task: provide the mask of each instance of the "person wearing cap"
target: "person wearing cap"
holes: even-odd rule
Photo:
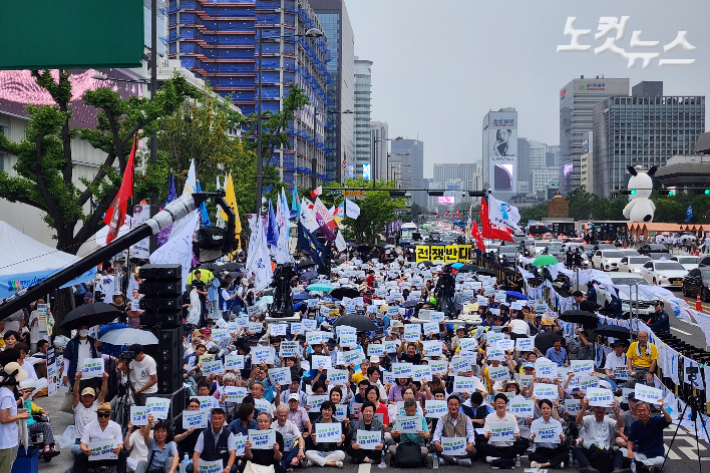
[[[80,370],[76,375],[76,380],[72,392],[72,407],[74,419],[76,441],[74,446],[71,449],[71,454],[76,455],[81,453],[80,442],[85,426],[91,422],[97,419],[96,412],[98,408],[99,404],[103,403],[108,390],[108,373],[104,371],[102,379],[101,389],[97,398],[95,389],[92,387],[86,387],[82,389],[80,381],[83,373]]]
[[[135,353],[135,358],[130,362],[129,367],[130,371],[129,376],[135,397],[136,405],[140,406],[144,406],[147,398],[158,392],[157,381],[158,383],[157,366],[155,359],[145,353],[142,345],[138,344],[132,344],[129,350]]]
[[[22,370],[17,362],[13,361],[5,364],[0,373],[0,472],[10,472],[17,453],[19,433],[17,421],[29,419],[30,413],[24,408],[19,409],[13,391],[18,384],[26,378],[27,374]]]
[[[122,324],[126,324],[127,320],[126,312],[127,308],[125,303],[124,294],[120,291],[115,291],[112,298],[110,305],[114,306],[117,310],[121,312],[121,315],[118,316],[116,321]]]
[[[614,370],[621,370],[625,372],[627,371],[627,361],[625,353],[625,342],[621,340],[616,340],[611,344],[612,348],[612,352],[607,355],[604,368],[606,376],[605,378],[610,384],[614,392],[619,388],[618,384],[626,381],[625,379],[619,380],[614,373]],[[628,373],[625,374],[628,378]]]
[[[84,293],[83,300],[83,304],[86,305],[93,303],[93,295],[92,293],[87,291],[88,292]]]
[[[664,309],[664,301],[658,300],[655,305],[655,311],[651,319],[648,324],[648,327],[652,329],[656,333],[660,332],[669,333],[670,329],[669,315]]]
[[[109,403],[105,402],[98,405],[96,413],[97,419],[88,423],[85,427],[83,431],[80,443],[81,454],[75,456],[74,467],[74,473],[85,473],[89,467],[96,468],[103,466],[116,466],[117,473],[126,473],[126,460],[127,456],[122,443],[122,433],[120,425],[110,419],[113,411]],[[89,465],[89,458],[92,454],[92,450],[88,446],[90,442],[111,441],[116,442],[116,446],[112,451],[119,457],[115,460],[93,461]]]
[[[26,421],[29,436],[42,432],[44,447],[42,453],[43,458],[47,461],[60,453],[53,449],[55,443],[51,426],[49,421],[36,421],[31,415]],[[26,378],[19,383],[18,391],[23,401],[24,408],[33,415],[37,414],[45,416],[48,416],[49,412],[34,404],[31,396],[37,391],[35,379]]]

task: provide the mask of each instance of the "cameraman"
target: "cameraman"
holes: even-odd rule
[[[144,353],[144,349],[142,345],[138,344],[132,344],[128,350],[134,353],[134,358],[129,365],[129,377],[135,396],[136,405],[140,406],[144,406],[147,398],[158,392],[157,382],[158,380],[157,371],[157,367],[155,359]]]

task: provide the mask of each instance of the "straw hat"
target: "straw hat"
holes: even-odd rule
[[[2,379],[6,380],[9,378],[14,376],[14,379],[18,382],[24,380],[28,376],[27,372],[22,369],[18,362],[12,362],[7,364],[3,367],[2,374],[3,374]]]

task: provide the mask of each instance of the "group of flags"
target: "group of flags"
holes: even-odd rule
[[[505,202],[498,200],[489,195],[488,202],[482,199],[480,213],[482,230],[474,221],[471,233],[478,247],[485,251],[484,238],[491,239],[496,239],[510,242],[514,242],[513,232],[521,230],[518,225],[520,218],[519,210]]]

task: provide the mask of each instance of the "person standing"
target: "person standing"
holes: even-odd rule
[[[648,327],[656,332],[670,333],[670,326],[669,317],[668,313],[664,309],[664,301],[658,300],[655,305],[655,311],[650,322],[648,323]]]
[[[5,472],[10,472],[17,454],[18,444],[18,426],[17,421],[24,421],[30,417],[30,413],[25,409],[19,409],[13,391],[20,381],[26,378],[27,374],[20,368],[19,364],[15,362],[11,362],[6,364],[1,372],[0,383],[0,471]]]
[[[64,353],[63,385],[71,384],[72,389],[76,378],[76,373],[81,370],[85,360],[91,358],[98,358],[98,353],[95,347],[96,340],[88,335],[89,327],[85,322],[78,326],[77,335],[68,342],[65,348]],[[82,387],[90,387],[97,388],[101,380],[97,378],[86,380],[82,380]]]
[[[147,398],[158,392],[157,381],[158,383],[157,366],[155,359],[144,353],[143,345],[135,344],[130,346],[129,350],[134,352],[135,356],[134,360],[130,362],[129,366],[130,372],[129,377],[134,393],[137,406],[144,406]]]

